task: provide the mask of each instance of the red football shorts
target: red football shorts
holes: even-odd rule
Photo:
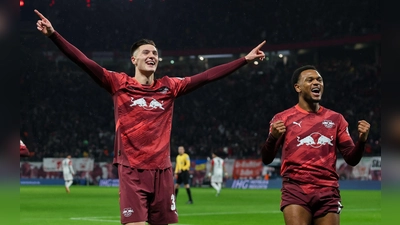
[[[300,184],[294,181],[284,180],[281,191],[282,192],[281,201],[281,212],[287,206],[293,204],[300,205],[310,212],[314,218],[323,216],[331,212],[336,213],[340,213],[343,207],[341,201],[340,192],[338,188],[332,187],[324,187],[318,186],[311,184]]]
[[[174,191],[174,185],[172,168],[168,168],[163,170],[150,170],[136,169],[120,165],[118,166],[119,180],[120,210],[121,220],[121,224],[146,221],[151,224],[164,224],[177,223],[178,221]]]

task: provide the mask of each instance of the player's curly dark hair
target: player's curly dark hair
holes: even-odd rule
[[[134,53],[140,46],[148,44],[153,45],[155,47],[156,47],[155,42],[149,39],[141,39],[137,41],[133,44],[132,45],[130,51],[130,56],[133,56]]]
[[[298,82],[300,75],[303,71],[311,69],[313,70],[317,70],[315,66],[311,65],[305,65],[303,66],[302,66],[296,69],[293,74],[292,77],[291,81],[293,86]]]

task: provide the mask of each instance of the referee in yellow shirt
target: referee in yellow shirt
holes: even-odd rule
[[[178,153],[179,153],[176,159],[175,174],[176,181],[175,188],[175,198],[177,198],[178,193],[180,185],[183,183],[187,192],[189,199],[190,200],[186,203],[189,204],[193,204],[193,201],[190,188],[189,179],[190,174],[189,173],[190,166],[191,164],[189,155],[185,153],[185,149],[183,146],[179,146],[178,149]]]

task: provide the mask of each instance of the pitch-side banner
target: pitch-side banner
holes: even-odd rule
[[[75,171],[93,171],[94,159],[88,158],[73,158],[71,159],[72,161],[73,167]],[[44,158],[43,161],[43,170],[46,172],[61,172],[62,170],[62,162],[64,158]]]
[[[350,166],[343,160],[345,159],[338,159],[337,162],[336,166],[337,168],[337,172],[341,180],[381,180],[381,157],[379,156],[377,157],[363,157],[359,163],[355,166]]]
[[[258,160],[235,160],[233,170],[233,178],[236,179],[255,179],[261,176],[261,174],[263,166],[261,159],[256,159]]]

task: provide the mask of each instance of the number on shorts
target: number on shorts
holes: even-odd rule
[[[171,202],[172,202],[171,206],[171,210],[176,210],[175,196],[172,194],[171,197]]]

